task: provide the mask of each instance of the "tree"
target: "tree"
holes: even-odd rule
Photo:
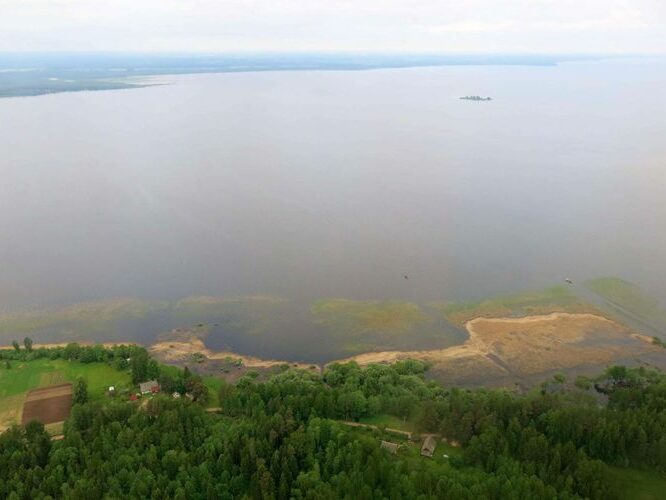
[[[20,345],[17,340],[13,340],[12,343],[12,345],[16,352],[19,352],[20,350]]]
[[[204,405],[208,402],[209,396],[208,388],[205,385],[202,380],[200,376],[192,376],[185,381],[185,387],[186,391],[192,395],[194,401],[196,401],[203,405]]]
[[[130,365],[132,373],[132,380],[134,384],[138,384],[147,380],[148,366],[148,362],[149,358],[147,352],[143,349],[137,349],[134,353],[133,351],[130,361]]]
[[[31,338],[26,336],[23,341],[24,343],[25,349],[27,352],[31,352],[32,350],[33,342]]]
[[[75,385],[74,391],[74,395],[73,399],[75,404],[85,404],[88,400],[88,396],[87,383],[84,378],[79,378]]]

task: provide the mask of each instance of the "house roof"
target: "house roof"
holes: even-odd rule
[[[139,384],[140,390],[140,392],[144,393],[145,392],[150,392],[155,388],[159,387],[159,385],[157,381],[153,380],[142,383]]]
[[[381,442],[381,446],[384,450],[385,449],[391,453],[396,454],[398,450],[399,446],[398,444],[382,440]]]
[[[434,436],[428,436],[424,439],[421,451],[421,455],[432,457],[434,453],[436,445],[436,441]]]

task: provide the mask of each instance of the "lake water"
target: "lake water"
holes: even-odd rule
[[[169,85],[133,90],[75,93],[0,100],[0,310],[39,307],[117,296],[171,299],[192,295],[280,295],[304,304],[323,297],[420,301],[468,299],[603,275],[615,275],[636,282],[666,304],[666,62],[646,59],[567,63],[549,67],[476,66],[363,71],[302,71],[173,76]],[[492,102],[459,101],[459,95],[492,95]]]

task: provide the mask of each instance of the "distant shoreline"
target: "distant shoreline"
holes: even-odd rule
[[[67,92],[134,89],[153,86],[136,80],[146,78],[173,75],[299,71],[353,71],[454,66],[554,66],[560,63],[604,59],[612,56],[497,54],[448,55],[444,54],[224,54],[211,55],[109,54],[46,54],[38,53],[14,54],[0,53],[0,74],[12,77],[0,79],[0,98],[21,97],[32,97]]]

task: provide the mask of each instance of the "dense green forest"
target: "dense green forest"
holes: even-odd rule
[[[323,375],[288,369],[261,384],[246,376],[236,385],[222,385],[219,395],[221,413],[206,412],[204,388],[195,374],[157,365],[141,347],[113,348],[70,346],[56,350],[17,350],[0,352],[0,356],[10,361],[31,356],[59,356],[67,359],[104,361],[131,372],[137,382],[151,375],[161,379],[164,391],[200,389],[199,397],[174,399],[163,393],[141,405],[119,398],[74,404],[61,441],[52,441],[40,423],[17,426],[0,435],[0,498],[213,498],[312,499],[495,498],[616,498],[622,494],[614,484],[614,471],[628,466],[661,475],[666,469],[666,376],[653,370],[613,367],[595,381],[580,381],[580,388],[566,389],[561,377],[523,396],[503,390],[447,388],[425,378],[427,366],[414,360],[362,368],[353,363],[330,366]],[[405,450],[394,455],[379,447],[384,430],[362,431],[341,423],[379,415],[391,415],[412,422],[419,432],[431,432],[460,443],[461,453],[445,460],[425,458]]]

